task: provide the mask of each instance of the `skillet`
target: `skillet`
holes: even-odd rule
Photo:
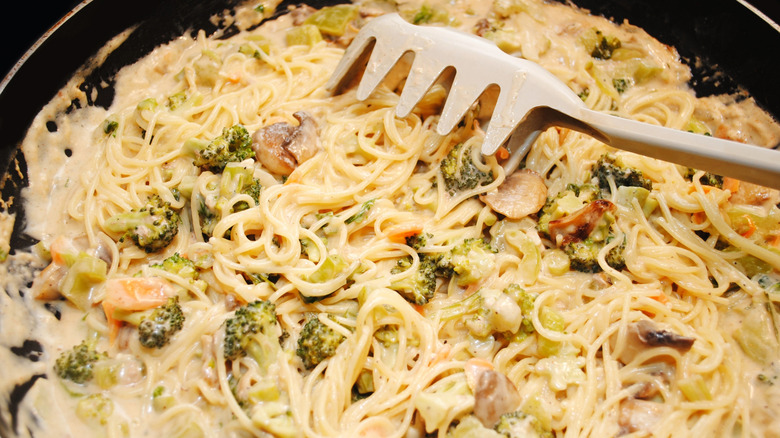
[[[210,34],[219,27],[209,20],[213,15],[238,4],[241,0],[138,0],[118,13],[116,3],[108,0],[86,0],[80,3],[66,0],[38,15],[26,33],[2,39],[9,42],[12,56],[6,57],[1,72],[10,71],[0,85],[0,160],[2,200],[17,199],[26,182],[24,158],[17,148],[34,117],[76,71],[107,41],[125,29],[136,27],[128,38],[88,75],[81,87],[90,94],[89,105],[109,106],[113,97],[113,76],[123,66],[134,62],[157,46],[184,33],[203,28]],[[746,92],[755,97],[758,103],[777,118],[780,113],[780,89],[770,79],[778,69],[776,54],[780,52],[780,27],[770,17],[777,19],[779,6],[772,0],[754,0],[753,4],[759,7],[766,15],[737,0],[574,0],[575,4],[617,21],[626,20],[644,29],[664,43],[675,46],[693,73],[692,85],[699,95]],[[0,437],[18,436],[17,417],[18,405],[34,382],[44,375],[32,375],[28,381],[18,384],[0,403]],[[24,233],[24,211],[17,201],[6,207],[8,212],[16,214],[16,221],[11,243],[12,252],[29,247],[36,242]],[[37,361],[43,353],[35,340],[29,340],[22,345],[13,347],[12,352],[31,361]],[[337,0],[308,0],[308,4],[319,7],[341,2]],[[56,23],[44,36],[32,43],[44,26]],[[286,0],[277,10],[282,11],[299,1]],[[29,44],[34,44],[17,62],[17,58]],[[236,31],[228,28],[226,37]],[[29,9],[41,6],[30,4]]]

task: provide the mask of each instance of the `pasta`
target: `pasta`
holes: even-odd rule
[[[780,127],[749,99],[697,98],[686,84],[691,75],[674,51],[628,23],[618,25],[569,5],[530,0],[497,0],[493,3],[361,2],[315,10],[302,7],[256,26],[272,12],[241,8],[233,14],[243,30],[229,38],[182,36],[118,73],[113,106],[60,111],[79,91],[70,87],[38,116],[23,146],[32,179],[26,193],[28,232],[42,242],[3,264],[6,277],[20,264],[38,263],[30,286],[6,284],[27,291],[19,301],[4,298],[3,312],[25,314],[27,331],[42,343],[38,374],[22,403],[20,432],[50,436],[164,436],[397,437],[776,436],[780,433],[777,316],[780,293],[780,198],[777,191],[611,148],[585,135],[557,127],[543,132],[514,174],[506,175],[507,150],[486,158],[479,155],[487,99],[473,107],[454,131],[443,137],[434,131],[447,88],[436,84],[408,118],[395,118],[394,111],[403,82],[385,85],[363,102],[350,89],[335,96],[324,87],[352,34],[371,17],[396,10],[413,23],[454,26],[494,40],[501,49],[539,63],[574,89],[591,108],[650,123],[769,146],[778,144]],[[55,159],[49,156],[58,147],[68,150]]]

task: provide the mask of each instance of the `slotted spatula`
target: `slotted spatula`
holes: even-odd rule
[[[541,132],[552,126],[561,126],[585,133],[611,146],[628,151],[774,188],[780,188],[780,151],[691,133],[626,119],[588,109],[580,98],[555,76],[533,62],[506,54],[488,40],[449,28],[412,25],[395,13],[390,13],[373,19],[361,29],[349,46],[327,85],[328,90],[338,92],[365,67],[356,92],[358,100],[367,99],[404,55],[411,52],[414,58],[396,108],[396,116],[403,118],[409,114],[446,69],[454,68],[455,75],[437,125],[437,132],[443,136],[451,131],[488,86],[495,85],[500,89],[482,147],[482,154],[493,155],[506,141],[512,155],[511,162],[516,166]]]

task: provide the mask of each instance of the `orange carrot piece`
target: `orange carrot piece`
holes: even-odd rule
[[[739,190],[740,182],[739,180],[729,177],[724,177],[722,186],[723,190],[728,190],[733,194],[737,192]]]

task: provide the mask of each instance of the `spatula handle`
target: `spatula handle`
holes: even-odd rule
[[[765,186],[780,189],[780,151],[668,128],[626,119],[595,111],[583,109],[580,119],[604,135],[610,146],[659,159]]]

